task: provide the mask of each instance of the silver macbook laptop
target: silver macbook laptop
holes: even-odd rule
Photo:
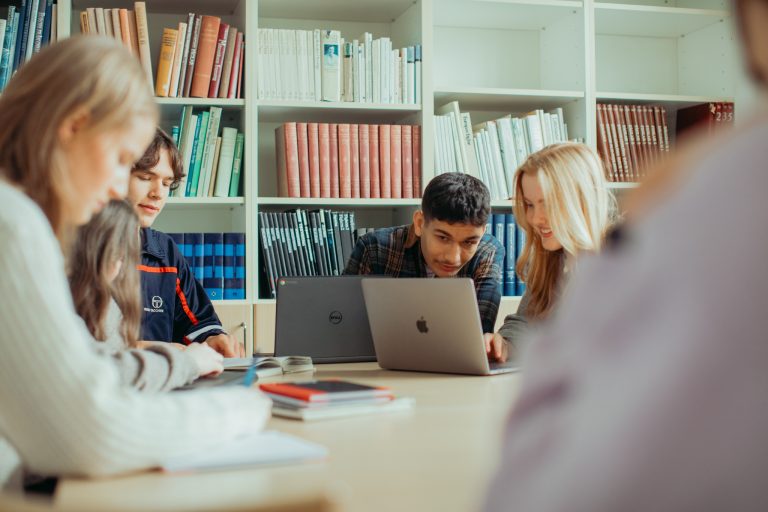
[[[376,361],[375,354],[362,293],[360,276],[341,276],[337,277],[302,277],[282,278],[278,280],[276,303],[275,356],[299,355],[312,357],[313,363]]]
[[[517,371],[517,362],[488,363],[475,291],[472,280],[467,278],[438,279],[434,278],[377,278],[362,280],[362,287],[372,335],[379,366],[388,369],[480,375],[487,375]]]

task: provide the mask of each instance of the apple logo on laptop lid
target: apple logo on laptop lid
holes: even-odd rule
[[[418,320],[417,319],[416,325],[419,332],[424,333],[428,333],[428,328],[427,323],[423,316]]]

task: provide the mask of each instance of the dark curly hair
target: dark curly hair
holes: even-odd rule
[[[159,128],[157,128],[155,136],[143,156],[132,166],[132,172],[143,171],[147,171],[155,167],[158,163],[160,159],[160,152],[163,148],[168,152],[169,160],[174,176],[174,180],[170,188],[172,190],[176,189],[185,174],[184,172],[182,159],[178,149],[172,138],[166,132]]]
[[[426,187],[422,198],[421,209],[427,222],[434,219],[452,224],[456,223],[469,224],[476,226],[485,226],[491,211],[489,190],[480,180],[470,175],[461,173],[444,173],[433,178]]]

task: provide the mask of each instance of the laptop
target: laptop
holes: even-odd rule
[[[473,281],[468,278],[379,278],[375,279],[363,279],[362,286],[376,353],[379,365],[386,369],[478,375],[488,375],[511,372],[518,369],[517,362],[489,363],[485,349],[482,329]]]
[[[330,363],[375,361],[376,357],[361,287],[361,276],[338,276],[334,277],[295,277],[278,279],[276,303],[275,356],[292,355],[310,356],[314,363]]]

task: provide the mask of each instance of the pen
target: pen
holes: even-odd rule
[[[256,364],[252,363],[245,375],[243,379],[242,384],[247,387],[251,387],[257,379],[256,368]]]

